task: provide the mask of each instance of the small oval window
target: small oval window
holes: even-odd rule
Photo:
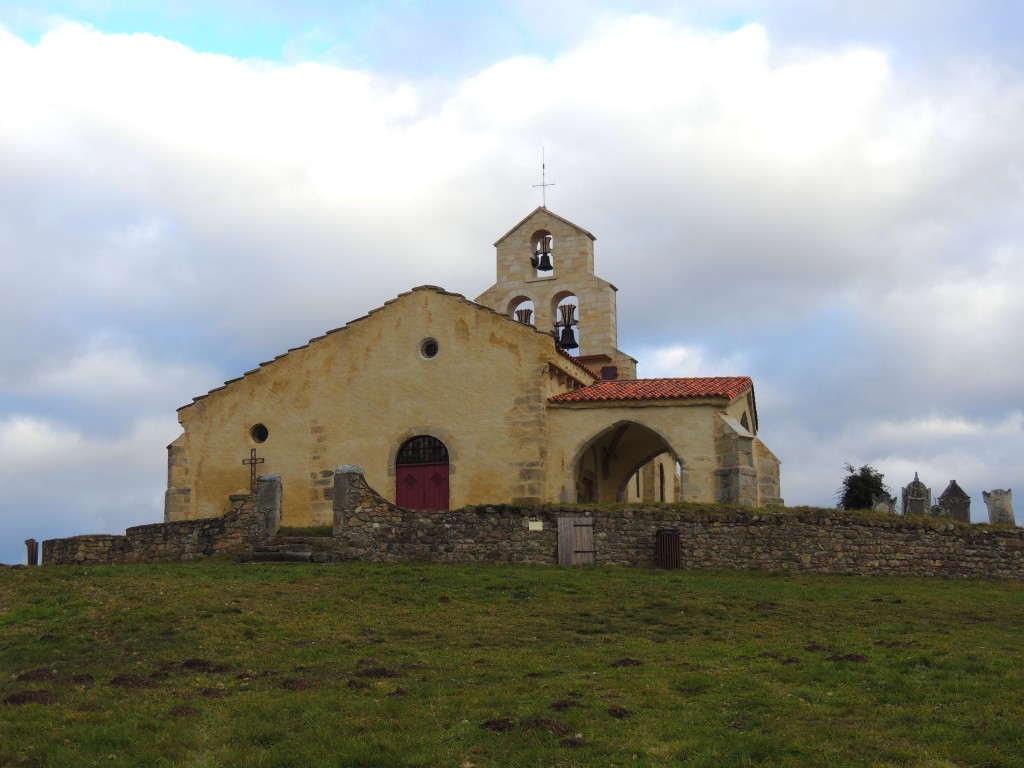
[[[250,432],[250,436],[253,441],[257,443],[262,443],[266,441],[269,435],[269,430],[264,424],[258,423],[251,428]]]
[[[424,341],[421,346],[421,354],[424,358],[431,359],[437,355],[439,351],[439,345],[437,341],[431,338]]]

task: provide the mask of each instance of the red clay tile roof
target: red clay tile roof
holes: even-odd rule
[[[753,387],[750,377],[733,377],[679,378],[599,381],[587,387],[549,397],[550,403],[574,403],[714,398],[734,399]]]

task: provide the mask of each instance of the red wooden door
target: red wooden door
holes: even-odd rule
[[[447,510],[449,506],[449,464],[446,462],[400,465],[396,467],[397,486],[396,491],[396,505],[409,509]]]

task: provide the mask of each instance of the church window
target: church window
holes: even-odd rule
[[[664,465],[659,463],[658,467],[659,475],[659,502],[666,502],[665,473]]]
[[[257,443],[262,443],[266,441],[269,435],[269,430],[263,423],[256,423],[250,430],[250,436],[253,441]]]
[[[423,357],[427,359],[435,358],[439,351],[439,345],[437,341],[431,337],[422,342],[420,350]]]
[[[740,423],[741,423],[741,426],[749,432],[750,430],[749,422],[748,417],[746,411],[742,415]]]
[[[403,465],[448,462],[448,451],[443,442],[429,435],[421,435],[412,438],[402,445],[396,458],[396,465]]]

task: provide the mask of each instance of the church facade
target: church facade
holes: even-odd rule
[[[183,432],[168,448],[168,487],[165,497],[165,521],[215,517],[230,510],[233,498],[250,492],[250,468],[281,475],[283,526],[330,524],[334,470],[339,464],[359,464],[369,483],[390,501],[408,509],[448,509],[472,504],[595,503],[622,501],[709,501],[756,506],[781,505],[778,460],[760,440],[753,382],[747,377],[636,379],[636,360],[617,348],[616,288],[594,274],[594,235],[540,206],[497,241],[497,282],[473,301],[434,286],[417,287],[361,317],[270,360],[178,409]]]

